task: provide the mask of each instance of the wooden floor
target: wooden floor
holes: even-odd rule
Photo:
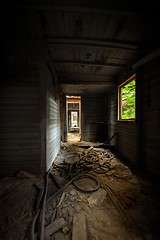
[[[160,240],[160,231],[158,226],[158,222],[160,218],[160,203],[159,199],[158,186],[147,178],[132,170],[121,162],[119,158],[114,155],[114,158],[110,160],[110,170],[104,174],[100,173],[98,174],[93,171],[89,172],[98,179],[100,183],[100,187],[95,193],[85,193],[82,191],[78,191],[75,187],[71,185],[66,190],[70,195],[62,207],[63,210],[72,212],[73,217],[78,214],[79,222],[85,215],[86,227],[86,233],[87,237],[84,239],[103,240],[107,239],[112,240],[118,239],[119,240]],[[87,156],[87,149],[80,146],[85,146],[85,141],[75,144],[68,142],[66,145],[67,148],[57,160],[57,164],[61,162],[65,154],[65,159],[76,161],[76,157],[77,153],[81,155],[84,150]],[[86,146],[91,146],[91,150],[93,149],[102,157],[101,151],[108,151],[112,154],[109,150],[97,148],[93,148],[97,144],[87,142]],[[82,185],[87,187],[88,179],[82,179]],[[78,231],[84,231],[84,225],[83,229],[79,224]],[[67,239],[79,239],[78,235]],[[72,156],[72,159],[67,157]],[[66,210],[66,204],[68,205]],[[73,224],[73,232],[74,226]]]
[[[79,133],[68,133],[67,136],[67,141],[70,142],[80,142],[81,137]]]
[[[121,162],[119,158],[108,149],[93,147],[96,144],[87,142],[85,148],[85,142],[73,142],[68,141],[62,145],[61,151],[50,170],[47,176],[47,185],[45,184],[46,176],[38,176],[32,175],[24,171],[20,171],[15,177],[9,177],[1,179],[0,184],[0,207],[1,211],[0,218],[0,240],[30,240],[33,235],[35,238],[44,226],[44,239],[53,240],[132,240],[160,240],[160,234],[159,222],[160,218],[160,204],[159,187],[145,176],[138,173]],[[44,187],[46,187],[46,200],[40,198],[44,193]],[[86,166],[90,166],[90,170],[86,170]],[[44,216],[44,225],[42,222]],[[75,177],[80,176],[80,178]]]

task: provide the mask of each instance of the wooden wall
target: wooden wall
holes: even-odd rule
[[[118,134],[117,143],[117,149],[120,154],[125,158],[130,161],[136,164],[137,164],[137,157],[136,136],[136,124],[133,122],[124,122],[118,121],[117,124],[117,130]]]
[[[116,88],[112,90],[108,93],[106,98],[107,114],[106,113],[108,123],[107,134],[112,135],[116,130],[118,133],[118,137],[116,143],[116,147],[118,152],[125,158],[139,167],[145,172],[151,176],[155,177],[159,179],[160,165],[160,149],[159,145],[160,141],[160,123],[159,125],[160,111],[160,58],[157,58],[144,65],[137,69],[137,88],[136,92],[137,96],[136,101],[136,121],[134,122],[117,121],[117,105],[118,101],[117,98],[118,92]]]
[[[135,164],[137,164],[137,143],[136,145],[137,137],[137,121],[122,121],[118,120],[116,126],[118,134],[117,141],[117,149],[120,154],[126,159]],[[133,75],[131,74],[133,73],[129,72],[128,73],[120,78],[118,82],[118,85],[122,84],[125,81]],[[136,100],[136,106],[138,106],[138,102]],[[117,97],[118,95],[118,88],[117,90]],[[118,118],[118,113],[117,115],[117,120]],[[115,100],[118,101],[118,100],[119,99]],[[117,110],[118,112],[118,107]]]
[[[39,72],[38,63],[29,57],[29,50],[26,43],[24,40],[11,39],[6,41],[7,47],[4,48],[7,50],[3,56],[5,61],[0,70],[1,85],[0,88],[0,175],[11,175],[22,169],[27,170],[32,173],[36,173],[41,172],[40,165],[40,150],[41,146],[40,139],[40,128],[39,121],[40,123],[39,90]]]
[[[142,113],[143,120],[141,124],[142,124],[141,144],[141,150],[142,152],[140,161],[143,168],[152,175],[156,176],[160,176],[160,66],[160,58],[158,58],[150,62],[143,67],[141,76],[142,88],[142,96],[143,94],[142,103],[142,107],[143,115]]]
[[[116,132],[118,133],[117,137],[113,140],[112,144],[114,144],[116,148],[117,151],[125,158],[130,161],[134,163],[137,161],[136,156],[137,152],[136,147],[136,134],[137,136],[136,127],[136,123],[134,122],[128,122],[118,121],[118,91],[116,87],[110,91],[107,95],[106,101],[107,111],[106,115],[107,117],[107,133],[108,137],[110,137]],[[124,81],[126,80],[128,79],[124,79]]]
[[[16,80],[14,78],[7,80],[4,78],[6,84],[2,84],[0,90],[0,155],[0,169],[3,174],[7,174],[14,173],[19,169],[24,169],[28,170],[32,172],[36,172],[39,168],[38,164],[39,158],[39,127],[38,120],[39,116],[38,105],[38,83],[36,78],[32,78],[32,80],[28,81],[26,76],[26,79],[22,79]]]
[[[51,62],[49,66],[48,64],[47,73],[47,78],[46,76],[47,82],[47,94],[46,98],[47,108],[47,126],[46,124],[47,129],[46,136],[47,136],[46,141],[46,170],[48,170],[51,166],[57,155],[60,149],[61,138],[60,125],[60,103],[59,94],[57,86],[56,76],[52,71],[50,65],[52,65]]]
[[[105,123],[105,99],[103,95],[101,96],[97,96],[89,95],[87,96],[83,96],[81,97],[82,115],[82,128],[81,139],[84,141],[104,141],[105,137],[106,128]]]
[[[117,92],[117,88],[115,88],[107,94],[106,101],[106,123],[107,129],[106,133],[107,135],[107,139],[108,139],[112,136],[117,132],[116,123],[117,125],[117,110],[118,106],[117,102],[118,104],[117,99],[118,99]],[[112,143],[116,148],[117,142],[115,137],[112,141]]]
[[[30,173],[43,174],[48,170],[56,156],[60,148],[60,118],[59,101],[57,83],[55,85],[55,74],[54,76],[47,62],[47,49],[44,41],[37,40],[30,40],[23,38],[6,40],[6,48],[9,51],[4,54],[5,61],[0,70],[1,83],[0,92],[0,175],[12,175],[21,170],[28,170]]]

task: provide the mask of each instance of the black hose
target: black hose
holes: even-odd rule
[[[47,204],[50,204],[53,200],[56,197],[67,187],[72,183],[76,186],[79,190],[87,192],[93,192],[97,190],[100,186],[100,184],[98,180],[97,181],[96,177],[86,174],[81,174],[83,175],[77,175],[73,176],[71,180],[67,181],[69,182],[67,183],[60,189],[55,193],[47,200]],[[88,189],[87,191],[85,188],[85,190],[80,187],[79,186],[78,184],[76,185],[75,181],[81,178],[83,178],[86,177],[90,178],[96,182],[97,184],[97,185],[94,189],[90,190]]]
[[[73,179],[73,183],[80,191],[87,192],[92,192],[97,191],[100,187],[100,183],[97,178],[88,174],[85,174],[81,175],[77,176],[77,177],[74,181]],[[76,181],[82,178],[89,178],[95,181],[93,182],[96,182],[96,187],[91,189],[85,189],[81,187],[80,188],[80,184],[79,186]]]

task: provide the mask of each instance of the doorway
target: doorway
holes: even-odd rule
[[[80,141],[81,137],[81,97],[79,96],[66,96],[66,114],[67,132],[67,141]]]

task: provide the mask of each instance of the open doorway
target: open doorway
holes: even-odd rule
[[[67,131],[67,141],[80,141],[81,137],[81,97],[79,96],[66,96],[66,113]]]

